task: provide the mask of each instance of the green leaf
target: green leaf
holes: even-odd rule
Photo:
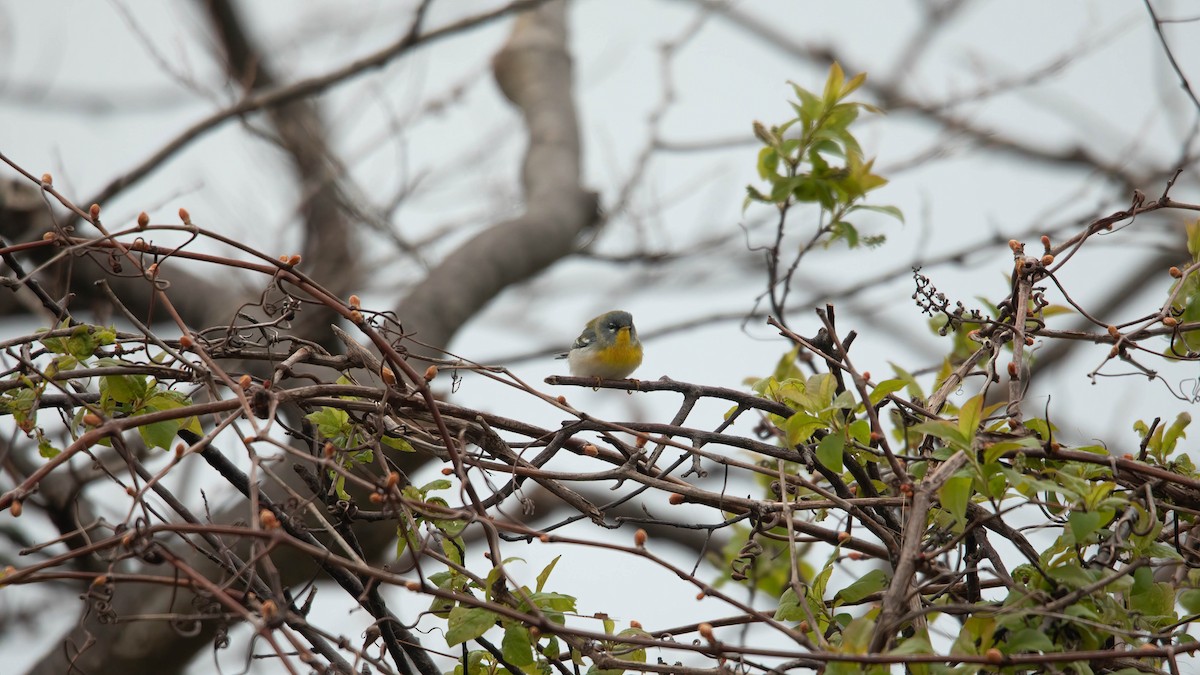
[[[916,424],[911,427],[913,431],[939,438],[957,449],[965,449],[969,447],[968,441],[962,434],[957,426],[949,422],[941,420],[933,420]]]
[[[628,643],[618,643],[615,647],[614,651],[618,650],[622,651],[621,658],[639,663],[646,663],[646,648]],[[647,631],[632,627],[621,630],[617,637],[632,637],[648,638],[652,637]]]
[[[497,615],[489,610],[478,607],[467,608],[460,605],[453,608],[450,612],[448,623],[448,628],[445,638],[447,645],[452,646],[480,637],[496,624]]]
[[[843,88],[845,75],[843,70],[840,65],[836,61],[831,64],[823,95],[824,102],[826,106],[832,106],[841,96]]]
[[[958,429],[965,439],[973,439],[978,429],[982,414],[983,398],[983,394],[975,396],[963,403],[959,410],[959,418]]]
[[[1082,588],[1096,582],[1098,572],[1086,571],[1075,561],[1071,561],[1048,570],[1049,576],[1056,581],[1065,585],[1072,589]]]
[[[784,591],[779,600],[778,606],[774,615],[774,619],[780,621],[800,621],[805,620],[806,616],[800,603],[800,601],[790,584]]]
[[[172,441],[181,427],[182,420],[167,420],[154,423],[141,425],[137,429],[139,434],[147,446],[151,448],[160,448],[166,450],[170,449]]]
[[[1025,628],[1016,631],[1009,636],[1003,652],[1010,654],[1015,653],[1055,652],[1062,651],[1049,637],[1042,629],[1030,628]]]
[[[815,431],[827,427],[827,423],[805,412],[797,412],[787,419],[783,429],[790,445],[795,445],[806,442],[810,439]]]
[[[834,598],[848,604],[853,604],[872,594],[880,591],[887,587],[888,581],[887,575],[881,569],[872,569],[850,585],[836,593]]]
[[[380,437],[381,443],[394,449],[404,452],[415,452],[415,450],[410,443],[406,439],[399,437],[395,437],[384,434]]]
[[[1200,614],[1200,589],[1186,589],[1181,592],[1178,597],[1179,602],[1188,614]]]
[[[871,430],[870,421],[864,418],[856,420],[849,425],[848,429],[851,439],[863,445],[869,444]]]
[[[898,208],[893,206],[882,205],[854,204],[847,212],[859,211],[862,210],[876,212],[890,216],[895,218],[903,224],[905,221],[902,211]]]
[[[860,654],[866,654],[874,631],[875,624],[873,620],[867,617],[861,617],[853,620],[843,629],[842,642],[838,651],[843,653]]]
[[[531,644],[531,639],[528,628],[518,623],[506,626],[501,646],[502,653],[506,661],[521,667],[532,665],[534,660]]]
[[[324,407],[314,412],[306,415],[306,419],[316,426],[321,435],[331,439],[344,434],[349,428],[349,414],[343,410],[330,407]]]
[[[102,405],[110,401],[119,404],[131,404],[142,399],[148,392],[149,385],[145,376],[137,375],[108,375],[100,378],[100,393]]]
[[[1165,456],[1169,456],[1174,450],[1178,439],[1182,438],[1186,438],[1185,430],[1192,420],[1191,415],[1186,412],[1180,412],[1176,419],[1164,433],[1162,439],[1162,451]]]
[[[873,406],[877,406],[885,397],[908,386],[909,382],[903,379],[897,378],[882,381],[870,392],[869,397],[870,402]]]
[[[972,492],[973,476],[956,474],[945,482],[939,490],[939,499],[943,509],[952,515],[958,524],[965,523],[965,514]]]
[[[1174,596],[1171,583],[1154,582],[1154,570],[1148,567],[1142,567],[1134,572],[1134,586],[1128,597],[1128,602],[1130,610],[1152,617],[1160,617],[1164,616],[1174,618]]]
[[[1193,260],[1200,260],[1200,219],[1185,225],[1187,245],[1187,249]]]
[[[56,447],[43,437],[41,437],[38,442],[39,454],[42,457],[46,459],[52,459],[61,453],[61,450]]]
[[[445,490],[452,487],[451,481],[444,479],[436,479],[429,482],[419,488],[420,493],[424,495],[432,491]]]
[[[1101,524],[1101,516],[1098,512],[1076,511],[1072,511],[1068,517],[1069,525],[1076,544],[1083,544],[1087,542],[1088,536],[1098,530]]]
[[[845,438],[839,433],[832,433],[821,439],[816,450],[816,455],[818,460],[824,466],[840,474],[843,469],[843,456],[845,445]]]
[[[540,592],[543,591],[545,584],[556,565],[562,556],[560,555],[554,558],[538,575],[536,579],[536,591]]]

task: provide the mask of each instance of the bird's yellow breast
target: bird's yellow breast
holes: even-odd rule
[[[641,345],[633,343],[631,339],[631,333],[629,328],[623,327],[618,332],[612,347],[606,350],[605,359],[615,366],[635,367],[640,364],[643,354]]]

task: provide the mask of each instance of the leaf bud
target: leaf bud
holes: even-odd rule
[[[1176,326],[1179,320],[1172,316],[1167,316],[1162,319],[1163,325],[1170,327]]]
[[[706,622],[702,622],[697,626],[697,630],[700,636],[710,643],[710,644],[715,643],[714,633],[712,624]]]
[[[671,505],[679,505],[685,502],[685,498],[683,494],[673,493],[669,496],[668,500]]]
[[[137,218],[137,225],[139,229],[144,229],[149,225],[150,219],[148,213],[144,212],[140,212]]]
[[[596,457],[599,453],[598,448],[593,444],[589,443],[584,445],[582,449],[584,454],[592,457]]]
[[[439,372],[436,365],[430,365],[426,370],[423,377],[426,382],[430,382],[436,378]]]
[[[19,499],[14,499],[10,505],[9,509],[11,515],[15,518],[20,517],[23,512],[23,502]]]
[[[185,208],[181,207],[178,212],[178,216],[184,225],[192,225],[191,221],[190,214]]]
[[[260,608],[260,613],[264,618],[269,620],[275,618],[279,612],[277,604],[272,599],[267,599],[262,602]]]
[[[92,220],[95,221],[99,218],[100,214],[100,206],[94,202],[89,208],[89,215]]]
[[[43,173],[41,178],[41,182],[42,186],[47,188],[52,187],[53,183],[53,179],[51,173]]]
[[[260,511],[259,518],[263,529],[270,530],[278,529],[280,527],[280,523],[276,515],[269,509],[264,508]]]
[[[779,140],[776,134],[772,133],[762,122],[755,120],[752,125],[754,135],[765,144],[770,146],[774,146],[778,144]]]
[[[635,533],[634,538],[635,547],[642,548],[644,547],[648,537],[647,532],[643,529],[639,528]]]
[[[192,338],[188,335],[182,335],[179,339],[179,343],[180,349],[185,350],[190,350],[194,346],[194,342]]]
[[[381,377],[386,386],[395,386],[397,381],[394,373],[391,368],[384,366],[381,371]]]
[[[1170,276],[1174,278],[1178,278],[1182,277],[1182,272],[1177,266],[1173,266],[1169,268],[1169,272]]]
[[[360,298],[355,293],[349,296],[348,304],[350,308],[355,309],[361,309],[361,302]]]

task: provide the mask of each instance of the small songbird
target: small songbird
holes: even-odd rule
[[[604,379],[626,379],[642,362],[643,350],[630,314],[624,311],[610,311],[591,320],[576,340],[569,351],[556,357],[567,359],[571,374],[578,377],[592,377]]]

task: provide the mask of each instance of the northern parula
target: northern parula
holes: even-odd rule
[[[605,379],[622,379],[628,377],[642,362],[643,350],[630,314],[624,311],[610,311],[591,320],[573,344],[570,351],[557,357],[567,359],[571,374],[578,377],[593,377]]]

